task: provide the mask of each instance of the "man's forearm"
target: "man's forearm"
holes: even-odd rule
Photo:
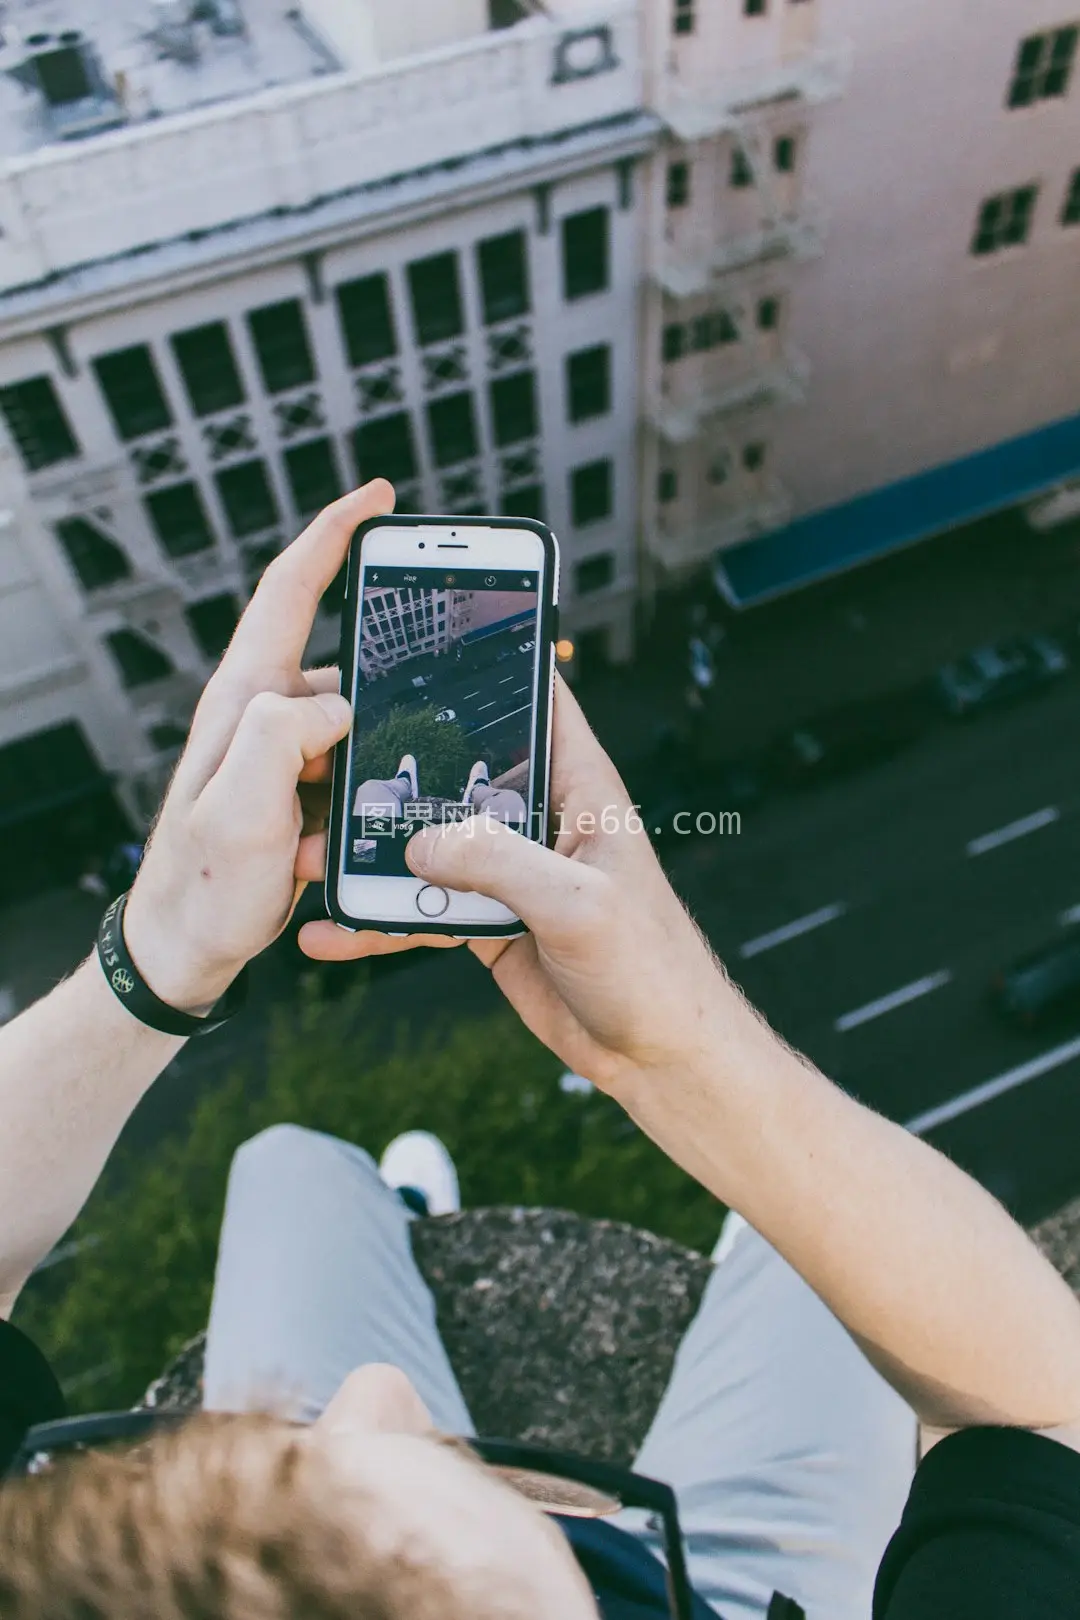
[[[725,985],[721,998],[722,1018],[705,1017],[700,1062],[661,1089],[640,1087],[624,1099],[636,1119],[673,1158],[757,1228],[811,1285],[925,1422],[944,1429],[986,1422],[1047,1429],[1080,1420],[1080,1308],[1070,1291],[999,1204],[974,1181],[923,1142],[852,1100],[788,1050]]]
[[[87,1199],[123,1126],[141,1097],[184,1042],[148,1029],[126,1013],[109,988],[93,957],[48,995],[0,1030],[0,1315],[8,1315],[26,1278],[71,1224]]]

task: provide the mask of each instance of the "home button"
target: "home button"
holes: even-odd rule
[[[443,888],[429,885],[420,890],[416,898],[416,906],[421,915],[430,919],[435,919],[444,915],[450,906],[450,896],[447,890]]]

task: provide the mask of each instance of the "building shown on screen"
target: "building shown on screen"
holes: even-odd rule
[[[920,0],[884,9],[853,0],[268,0],[9,0],[0,14],[0,814],[21,848],[71,851],[153,811],[196,698],[262,568],[311,513],[357,479],[381,472],[397,483],[400,509],[544,516],[564,544],[563,622],[587,662],[630,657],[637,604],[698,571],[743,606],[986,510],[1058,488],[1080,469],[1080,328],[1071,317],[1080,248],[1080,90],[1074,82],[1078,30],[1046,0],[983,0],[976,28],[964,0]],[[334,597],[317,623],[313,654],[333,653]]]

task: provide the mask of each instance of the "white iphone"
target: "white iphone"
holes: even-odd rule
[[[377,929],[395,934],[436,933],[468,938],[509,937],[524,931],[519,917],[495,899],[426,884],[411,874],[404,858],[408,840],[422,827],[494,816],[525,837],[544,843],[547,834],[559,560],[556,537],[543,524],[521,518],[388,517],[373,519],[358,530],[350,549],[341,648],[342,689],[354,705],[353,729],[336,752],[326,887],[327,912],[342,927]]]

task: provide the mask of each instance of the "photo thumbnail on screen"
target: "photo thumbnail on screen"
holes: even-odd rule
[[[523,831],[530,817],[533,787],[531,753],[537,684],[540,575],[535,571],[447,570],[375,566],[364,569],[354,699],[355,726],[349,785],[349,826],[344,855],[345,874],[410,875],[403,856],[408,839],[424,826],[488,813]]]

